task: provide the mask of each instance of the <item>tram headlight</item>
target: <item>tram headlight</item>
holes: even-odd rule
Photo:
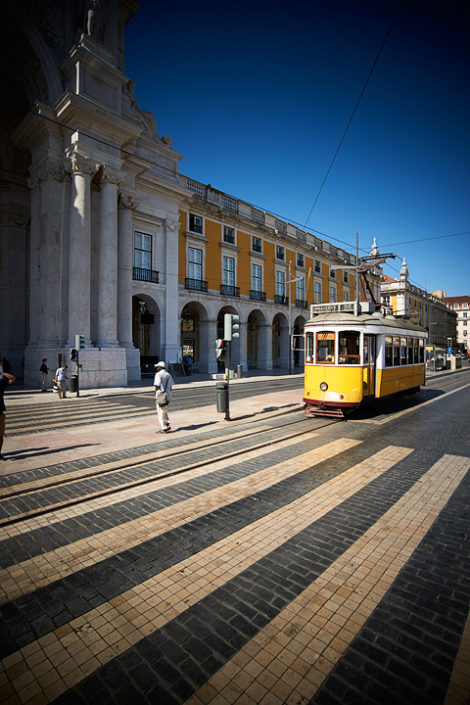
[[[328,386],[326,382],[322,382],[320,385],[320,390],[324,392],[328,390]]]

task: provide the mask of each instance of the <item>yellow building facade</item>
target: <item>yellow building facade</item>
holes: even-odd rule
[[[352,268],[356,260],[351,254],[288,223],[211,187],[181,175],[180,184],[188,191],[188,200],[180,210],[178,249],[178,288],[181,316],[181,348],[183,357],[190,356],[196,369],[202,372],[218,372],[215,341],[223,336],[223,317],[226,312],[240,316],[240,337],[232,343],[232,365],[248,369],[301,368],[303,361],[303,326],[308,319],[310,304],[334,301],[351,301],[355,299],[355,279]]]

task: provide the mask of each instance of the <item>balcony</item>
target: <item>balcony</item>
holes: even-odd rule
[[[159,272],[153,270],[137,267],[133,267],[133,280],[148,282],[153,283],[159,283]]]
[[[220,293],[223,295],[235,297],[239,297],[240,296],[240,292],[239,287],[236,287],[231,285],[221,284],[220,289]]]
[[[299,299],[296,299],[295,302],[295,307],[300,308],[304,308],[304,309],[308,308],[308,306],[307,301]]]
[[[266,293],[261,291],[254,290],[250,290],[250,300],[266,301]]]
[[[207,281],[202,280],[198,279],[189,278],[185,278],[185,288],[188,289],[195,290],[203,292],[207,292],[208,288]]]
[[[281,305],[288,305],[289,303],[289,298],[283,295],[274,294],[274,303]]]

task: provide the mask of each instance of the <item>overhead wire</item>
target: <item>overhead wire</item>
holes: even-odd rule
[[[305,221],[305,226],[306,226],[317,203],[324,186],[326,182],[352,122],[360,104],[373,73],[390,34],[393,26],[403,3],[403,0],[399,0],[397,7],[386,32],[384,38],[375,58],[372,65],[366,80],[362,87],[360,93],[335,152],[319,189]]]

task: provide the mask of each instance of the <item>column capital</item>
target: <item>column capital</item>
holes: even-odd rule
[[[124,180],[124,176],[123,172],[116,168],[109,166],[111,165],[104,164],[99,167],[99,177],[100,184],[109,184],[118,185]]]
[[[119,192],[118,203],[119,208],[122,209],[134,210],[138,207],[139,201],[129,194],[121,191]]]
[[[177,232],[178,230],[178,222],[179,221],[174,218],[166,218],[164,222],[165,224],[166,230],[170,232]]]
[[[59,182],[63,182],[64,178],[64,168],[60,163],[51,159],[47,159],[32,167],[30,171],[30,176],[28,180],[28,186],[33,191],[39,189],[42,183],[47,179],[51,178]]]
[[[97,171],[97,164],[88,157],[80,153],[74,148],[67,150],[64,160],[64,167],[66,171],[72,174],[80,173],[90,177]]]

